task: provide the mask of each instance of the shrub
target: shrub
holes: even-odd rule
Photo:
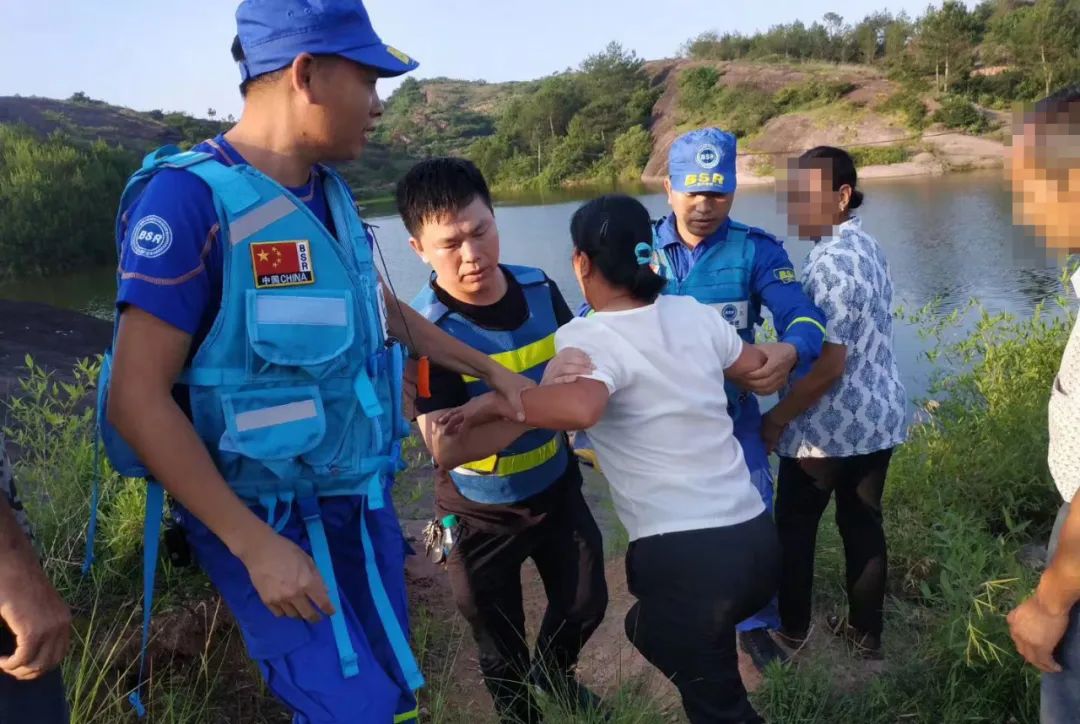
[[[803,83],[789,86],[782,89],[775,94],[774,101],[782,113],[800,109],[814,107],[837,101],[856,88],[853,84],[843,81],[823,81],[816,79],[812,79]]]
[[[917,92],[905,89],[895,93],[886,100],[880,107],[882,111],[899,113],[904,118],[906,125],[914,130],[922,130],[927,124],[928,109]]]
[[[862,167],[874,165],[887,165],[905,162],[911,158],[912,152],[909,146],[903,144],[893,145],[864,146],[847,149],[858,167]]]
[[[708,105],[713,100],[713,92],[721,75],[713,68],[706,66],[700,66],[683,71],[680,75],[678,81],[680,107],[688,111]]]
[[[940,123],[947,128],[964,130],[973,133],[982,133],[989,129],[989,124],[981,112],[967,99],[957,96],[947,96],[942,100],[941,107],[934,112],[930,118],[932,122]]]
[[[613,162],[617,174],[626,178],[639,178],[644,170],[652,152],[652,137],[646,129],[639,125],[631,128],[616,138],[613,148]]]
[[[126,177],[139,165],[135,155],[98,142],[91,145],[77,145],[58,133],[42,140],[23,128],[0,124],[0,278],[12,274],[31,275],[61,272],[101,265],[115,260],[114,227],[116,208]]]

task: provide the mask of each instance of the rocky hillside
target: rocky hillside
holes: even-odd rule
[[[666,173],[667,154],[673,140],[683,132],[699,125],[725,125],[712,108],[696,115],[685,107],[685,84],[677,80],[695,71],[709,70],[719,76],[712,95],[726,95],[736,102],[769,104],[771,97],[775,114],[767,117],[759,128],[740,138],[739,170],[743,181],[771,180],[774,171],[788,157],[815,146],[832,145],[853,149],[866,177],[897,176],[940,173],[951,170],[1001,166],[1005,151],[1001,133],[1008,114],[977,108],[978,120],[972,128],[949,129],[948,124],[932,120],[942,107],[930,94],[912,94],[876,69],[860,65],[760,63],[674,60],[651,63],[646,67],[665,90],[654,108],[651,132],[654,147],[642,177],[648,181],[661,180]],[[922,118],[910,118],[910,108],[921,109]]]
[[[186,147],[222,132],[232,124],[228,120],[196,118],[183,113],[167,113],[157,110],[144,112],[112,105],[79,94],[66,100],[31,97],[0,97],[0,123],[22,126],[43,137],[58,132],[78,143],[101,141],[132,153],[133,165],[137,156],[169,143]],[[404,147],[395,147],[376,141],[370,145],[362,161],[344,165],[341,170],[359,196],[370,197],[387,193],[399,177],[415,160]]]
[[[871,169],[866,175],[906,175],[1001,164],[1004,148],[999,139],[985,134],[1003,121],[1002,114],[979,109],[980,127],[950,129],[932,120],[939,105],[930,94],[912,94],[875,68],[860,65],[794,64],[673,59],[646,62],[643,67],[656,99],[648,124],[650,154],[639,170],[647,182],[663,178],[669,145],[679,133],[693,127],[712,124],[734,129],[741,137],[740,171],[745,181],[768,180],[787,155],[819,144],[840,145],[857,149],[861,167],[892,166],[891,170]],[[384,119],[364,158],[341,169],[362,198],[389,194],[395,182],[416,159],[445,154],[474,156],[477,139],[494,138],[501,115],[518,112],[543,91],[541,81],[494,83],[441,78],[406,81],[388,100]],[[100,140],[141,154],[164,143],[191,144],[228,128],[228,122],[159,111],[139,112],[79,96],[66,100],[0,96],[0,123],[24,124],[43,136],[58,131],[80,141]]]
[[[942,106],[930,93],[913,93],[870,66],[802,63],[796,64],[672,59],[646,62],[643,67],[658,97],[649,122],[651,149],[640,177],[655,182],[664,176],[668,148],[681,131],[708,124],[740,130],[740,171],[745,182],[770,181],[774,171],[789,155],[819,145],[839,145],[854,149],[866,176],[911,175],[1001,165],[1004,149],[999,131],[1007,115],[984,109],[968,108],[977,115],[965,125],[945,117],[942,123],[933,119]],[[539,83],[490,84],[439,79],[406,84],[390,99],[379,138],[395,150],[419,157],[447,153],[473,156],[470,146],[476,139],[492,135],[500,114],[515,98],[527,102]],[[699,108],[687,100],[686,76],[697,71],[716,75]],[[757,115],[747,123],[741,112],[753,109]]]

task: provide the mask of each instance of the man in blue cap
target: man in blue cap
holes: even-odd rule
[[[664,184],[673,213],[657,223],[654,233],[658,271],[669,280],[665,294],[689,295],[718,308],[746,342],[754,343],[755,327],[762,321],[761,306],[768,307],[779,337],[778,343],[760,346],[768,356],[768,363],[751,376],[750,389],[738,389],[728,383],[729,410],[752,477],[768,509],[772,510],[774,480],[761,434],[761,415],[755,394],[768,395],[779,391],[795,368],[809,366],[820,354],[825,332],[825,317],[804,293],[781,241],[762,229],[749,227],[729,218],[736,191],[736,136],[714,127],[689,132],[676,139],[669,152],[669,175]],[[767,632],[780,626],[775,603],[738,626],[740,643],[758,668],[785,656]]]
[[[403,569],[406,546],[389,497],[404,434],[402,341],[443,367],[483,379],[517,405],[526,381],[442,332],[384,290],[373,260],[371,231],[361,222],[347,184],[324,163],[356,159],[383,110],[375,88],[378,79],[411,71],[418,63],[381,41],[358,0],[246,0],[239,5],[233,55],[241,70],[244,112],[237,126],[183,154],[173,147],[149,155],[123,194],[117,225],[119,262],[116,335],[99,383],[102,432],[111,461],[123,475],[147,477],[144,628],[145,648],[164,489],[197,559],[230,608],[267,685],[294,714],[294,722],[399,722],[416,718],[415,690],[424,683],[409,647]],[[131,700],[142,714],[138,691]]]

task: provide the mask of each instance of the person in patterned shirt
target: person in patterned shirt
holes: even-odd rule
[[[1041,724],[1080,724],[1080,506],[1070,506],[1080,486],[1080,325],[1075,324],[1065,349],[1060,368],[1051,390],[1049,405],[1049,469],[1063,501],[1050,541],[1047,566],[1033,595],[1008,615],[1012,638],[1021,656],[1043,672],[1041,687]],[[1067,252],[1080,250],[1080,85],[1071,86],[1039,102],[1019,123],[1013,139],[1011,172],[1018,221],[1034,228],[1050,247]],[[1080,295],[1080,271],[1071,280]]]
[[[15,489],[11,463],[6,452],[4,440],[0,434],[0,722],[33,722],[37,724],[58,724],[69,721],[63,683],[58,666],[66,653],[70,642],[70,611],[44,574],[32,542],[29,524]]]
[[[815,539],[819,522],[832,494],[836,494],[837,520],[845,551],[849,615],[827,618],[829,629],[846,640],[858,656],[880,658],[887,559],[881,507],[882,494],[892,453],[906,438],[906,397],[893,352],[892,309],[893,289],[888,265],[879,243],[865,231],[854,211],[862,204],[854,162],[844,150],[820,146],[803,154],[793,165],[787,186],[788,222],[803,237],[815,241],[801,278],[806,293],[828,318],[823,353],[808,372],[782,392],[780,402],[764,417],[763,434],[768,448],[780,453],[776,521],[784,553],[779,601],[782,641],[797,648],[810,630]]]

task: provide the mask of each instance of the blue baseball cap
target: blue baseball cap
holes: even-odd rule
[[[716,128],[706,128],[688,132],[674,141],[669,152],[669,176],[672,189],[683,193],[733,193],[736,188],[736,139],[734,135]]]
[[[244,0],[236,10],[237,34],[245,59],[239,62],[243,81],[289,66],[301,53],[336,55],[375,69],[384,77],[397,76],[418,68],[418,62],[399,50],[385,44],[376,33],[365,8],[360,0]]]

